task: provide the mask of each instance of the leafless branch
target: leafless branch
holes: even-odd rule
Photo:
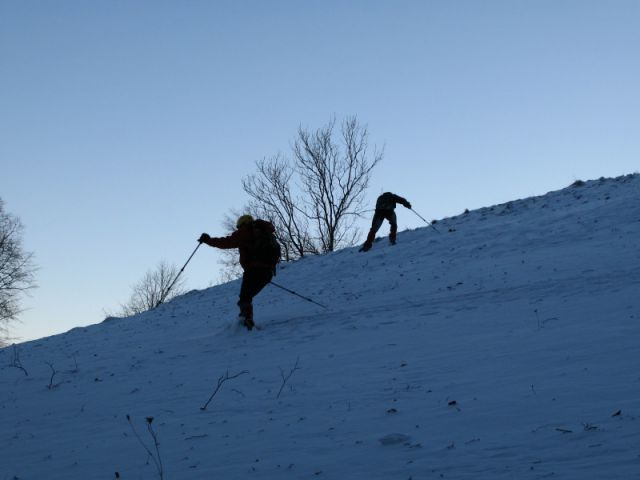
[[[293,367],[287,375],[285,376],[284,372],[280,367],[280,372],[282,379],[282,383],[277,395],[276,398],[277,399],[279,398],[287,382],[291,377],[295,371],[299,369],[298,365],[299,361],[299,357],[297,357],[296,361]]]
[[[356,117],[349,117],[342,122],[340,129],[340,139],[335,141],[335,117],[324,127],[312,132],[299,127],[298,137],[293,147],[296,167],[306,193],[304,206],[307,217],[314,223],[319,235],[320,247],[323,252],[332,251],[339,247],[354,245],[358,233],[354,228],[355,219],[363,213],[363,203],[364,194],[368,186],[372,170],[383,159],[383,151],[374,150],[373,155],[368,153],[368,131],[366,126],[360,125]]]
[[[127,303],[121,305],[119,312],[114,315],[107,312],[107,316],[111,316],[126,317],[141,313],[155,308],[168,288],[177,276],[178,269],[175,265],[171,265],[164,261],[160,261],[155,269],[147,271],[144,277],[132,287],[132,293]],[[184,277],[179,277],[168,295],[164,300],[165,302],[185,292],[184,285],[185,280]]]
[[[134,434],[138,441],[147,453],[149,458],[153,460],[158,475],[161,480],[164,478],[164,473],[162,461],[159,449],[159,442],[156,434],[152,427],[153,417],[146,417],[147,429],[154,442],[155,454],[147,446],[141,438],[134,426],[129,415],[127,413],[126,418]]]
[[[229,380],[234,379],[242,375],[249,373],[246,369],[234,375],[229,375],[228,371],[223,375],[218,378],[217,385],[214,391],[207,401],[199,410],[206,410],[208,406],[220,389],[225,382]]]
[[[23,226],[19,218],[5,212],[3,202],[0,197],[0,347],[5,345],[8,338],[8,326],[10,322],[15,321],[21,312],[20,303],[20,297],[35,287],[35,274],[36,268],[33,263],[33,253],[25,252],[22,246],[22,238]]]
[[[292,146],[292,160],[280,153],[256,162],[256,172],[242,179],[243,188],[250,198],[247,212],[270,221],[276,226],[276,234],[283,250],[283,260],[288,261],[295,260],[306,255],[324,253],[357,243],[358,232],[355,226],[356,219],[364,213],[363,201],[373,168],[382,160],[384,152],[374,147],[370,152],[368,129],[359,123],[356,117],[348,117],[341,123],[338,134],[336,127],[336,119],[332,118],[327,125],[316,130],[310,130],[300,126]]]
[[[12,361],[9,365],[9,367],[11,367],[19,369],[26,375],[24,376],[29,376],[27,371],[23,366],[20,359],[19,350],[18,348],[14,343],[13,348],[13,357]]]
[[[269,158],[265,158],[255,163],[258,172],[243,179],[243,188],[251,199],[249,209],[258,217],[267,219],[275,225],[278,239],[283,247],[283,259],[288,261],[302,257],[307,254],[314,254],[318,252],[308,233],[308,222],[305,214],[296,205],[302,201],[295,197],[293,190],[293,177],[295,173],[294,169],[283,155],[279,154]]]
[[[52,364],[48,362],[45,362],[50,368],[52,372],[51,374],[50,381],[47,387],[50,391],[60,385],[60,383],[54,384],[53,382],[54,378],[57,373],[57,372]]]

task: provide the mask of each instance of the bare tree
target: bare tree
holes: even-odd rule
[[[161,260],[155,269],[149,270],[141,280],[133,286],[131,295],[127,303],[121,305],[119,313],[115,316],[125,317],[130,316],[150,310],[156,307],[169,287],[176,277],[178,273],[178,268]],[[184,284],[184,277],[179,277],[172,289],[164,300],[165,302],[175,297],[185,293]]]
[[[282,247],[284,261],[293,260],[309,254],[325,253],[356,244],[358,233],[354,223],[364,210],[362,204],[372,170],[383,159],[383,149],[369,152],[367,127],[360,124],[356,117],[348,117],[342,122],[339,134],[335,130],[335,117],[325,126],[314,131],[299,127],[296,139],[292,147],[293,161],[280,154],[256,162],[257,172],[243,179],[243,188],[250,198],[249,210],[262,218],[270,220],[276,227],[277,235]]]
[[[0,346],[6,345],[9,338],[9,324],[17,319],[21,312],[20,303],[20,297],[35,286],[35,267],[33,263],[33,254],[24,251],[22,243],[23,226],[20,219],[4,211],[4,203],[0,197]]]
[[[370,157],[368,149],[368,128],[359,124],[356,117],[349,117],[342,122],[340,140],[339,144],[334,137],[335,118],[331,120],[326,126],[312,132],[299,127],[298,138],[294,145],[295,162],[306,194],[303,198],[307,217],[315,223],[322,252],[329,252],[343,246],[351,246],[356,243],[358,233],[354,226],[356,220],[363,212],[363,199],[373,168],[383,159],[383,150],[375,150]]]

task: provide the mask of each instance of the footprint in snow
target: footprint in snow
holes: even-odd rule
[[[379,439],[380,443],[384,446],[402,444],[406,443],[410,441],[411,437],[407,435],[398,433],[392,433],[384,436]]]

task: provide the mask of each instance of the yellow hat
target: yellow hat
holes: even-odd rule
[[[239,228],[244,225],[253,222],[253,217],[250,215],[246,214],[239,217],[236,224],[236,227]]]

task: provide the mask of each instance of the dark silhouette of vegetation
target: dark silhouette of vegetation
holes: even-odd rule
[[[141,313],[153,309],[158,305],[163,296],[178,274],[178,268],[161,260],[155,269],[149,270],[141,280],[133,286],[131,295],[127,303],[121,305],[119,312],[115,314],[107,314],[111,316],[126,317]],[[164,299],[164,303],[175,297],[185,293],[184,284],[184,277],[179,277],[171,290]]]
[[[19,218],[5,211],[3,202],[0,197],[0,346],[5,346],[9,339],[9,327],[10,323],[17,320],[19,315],[22,311],[20,304],[20,298],[35,286],[35,267],[33,263],[33,254],[24,250],[22,237],[23,226]]]
[[[355,227],[356,219],[365,212],[363,201],[373,168],[383,159],[383,149],[369,148],[369,135],[367,126],[360,124],[356,117],[347,117],[337,128],[335,118],[314,131],[300,126],[292,146],[291,159],[280,153],[256,162],[256,172],[244,178],[241,185],[251,200],[242,212],[268,220],[274,224],[278,240],[281,245],[283,261],[290,261],[309,255],[325,253],[357,244],[359,232]],[[232,279],[234,274],[235,257],[226,255],[221,262]],[[224,221],[225,228],[233,231],[233,220],[231,216]]]

